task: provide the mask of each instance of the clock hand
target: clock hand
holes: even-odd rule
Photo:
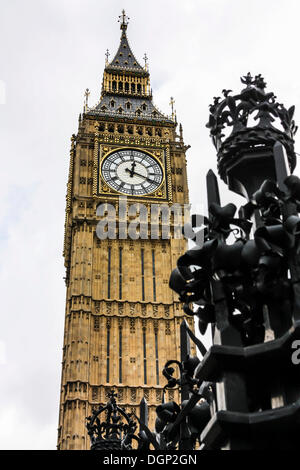
[[[126,167],[125,171],[130,173],[130,177],[133,177],[134,171],[134,169],[136,165],[135,161],[133,161],[131,165],[131,169],[127,168]]]
[[[131,178],[132,176],[133,178],[133,170],[128,168],[125,168],[125,172],[129,173]]]
[[[134,171],[133,170],[133,174],[134,174],[138,176],[143,178],[149,182],[151,183],[155,180],[153,180],[146,176],[140,174]]]
[[[133,177],[134,169],[136,165],[136,162],[133,160],[130,172],[130,176]]]
[[[145,179],[146,180],[151,183],[153,183],[154,180],[153,180],[146,176],[140,174],[134,171],[134,169],[129,170],[131,169],[126,168],[125,171],[131,174],[130,175],[132,178],[134,174],[135,175]]]

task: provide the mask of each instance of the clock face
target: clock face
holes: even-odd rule
[[[149,194],[158,189],[163,180],[163,171],[156,159],[141,151],[137,150],[126,149],[116,151],[110,154],[103,162],[101,170],[103,178],[108,185],[115,190],[121,193],[129,195],[135,195],[139,196]]]

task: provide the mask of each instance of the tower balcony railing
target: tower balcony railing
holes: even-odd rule
[[[87,114],[95,114],[104,116],[119,117],[124,117],[132,119],[149,120],[153,120],[158,121],[165,120],[174,122],[174,118],[168,115],[164,115],[160,112],[156,116],[151,113],[140,113],[129,111],[123,111],[120,113],[117,109],[113,110],[109,109],[105,110],[97,109],[97,105],[93,108],[87,108],[85,112]]]
[[[114,72],[114,71],[118,72],[116,73],[129,72],[133,73],[138,76],[149,76],[149,72],[148,69],[144,68],[127,67],[126,65],[119,65],[113,64],[115,65],[107,64],[106,65],[105,70]]]

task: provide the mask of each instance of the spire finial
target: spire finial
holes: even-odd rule
[[[170,102],[171,103],[169,103],[171,107],[172,113],[172,118],[174,121],[174,107],[175,101],[173,97],[171,95]]]
[[[119,17],[119,18],[118,22],[120,22],[120,29],[124,32],[126,31],[128,23],[130,18],[127,16],[126,15],[125,11],[123,8],[122,13]]]
[[[84,105],[84,109],[83,111],[85,114],[88,109],[88,98],[90,94],[90,92],[88,88],[85,91],[85,95],[84,93],[85,98]]]
[[[105,54],[106,58],[106,65],[108,65],[108,59],[110,55],[109,50],[107,49]]]
[[[145,67],[144,65],[145,70],[148,70],[148,65],[147,60],[148,62],[148,58],[146,54],[147,53],[145,53],[143,58],[145,62]]]

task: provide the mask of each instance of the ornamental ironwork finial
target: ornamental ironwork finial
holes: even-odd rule
[[[234,191],[244,194],[246,193],[241,189],[246,183],[240,179],[240,172],[236,165],[242,164],[241,159],[259,157],[261,164],[265,165],[261,159],[265,159],[267,164],[271,163],[274,143],[278,141],[285,146],[291,172],[295,168],[296,158],[294,150],[294,138],[297,128],[293,119],[294,111],[294,105],[287,109],[277,101],[274,92],[265,92],[266,82],[260,73],[254,77],[249,72],[241,78],[241,82],[247,86],[237,94],[232,96],[232,90],[222,89],[223,99],[215,96],[213,103],[209,105],[210,114],[207,126],[210,130],[210,134],[217,151],[219,173],[222,178],[229,186]],[[247,174],[248,184],[249,179]]]
[[[125,11],[123,8],[122,13],[119,17],[118,23],[119,21],[120,23],[120,29],[124,32],[126,31],[129,21],[130,18],[126,15]]]
[[[128,415],[122,408],[118,406],[116,401],[117,395],[112,389],[108,395],[108,401],[106,405],[94,410],[92,415],[86,418],[87,422],[86,425],[91,442],[91,450],[128,450],[132,449],[132,440],[138,440],[134,434],[137,428],[137,423],[132,418],[131,414]],[[101,415],[106,418],[100,422],[100,417]]]

